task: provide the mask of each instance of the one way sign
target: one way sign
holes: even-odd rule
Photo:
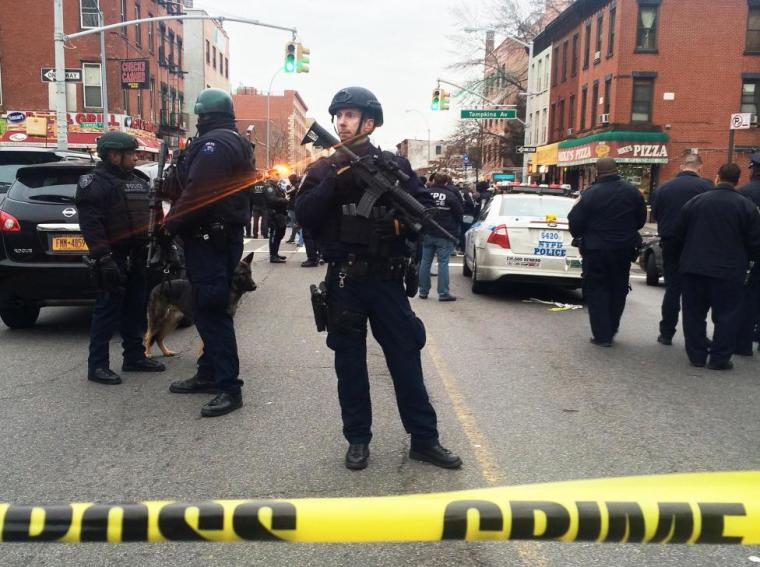
[[[65,82],[82,82],[82,70],[75,68],[73,69],[65,69]],[[56,80],[55,68],[41,68],[41,78],[42,82],[55,82]]]
[[[517,149],[517,153],[522,154],[535,153],[536,151],[536,147],[534,146],[517,146],[516,151]]]

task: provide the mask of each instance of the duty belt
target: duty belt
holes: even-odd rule
[[[339,287],[343,287],[347,279],[352,281],[363,282],[375,277],[383,281],[403,281],[405,271],[409,261],[407,257],[375,258],[363,258],[350,255],[346,262],[329,262],[328,277],[337,273]]]

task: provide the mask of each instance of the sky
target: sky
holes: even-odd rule
[[[433,140],[447,136],[453,129],[458,113],[452,96],[452,111],[435,113],[429,108],[437,77],[459,83],[467,73],[446,70],[457,50],[450,37],[456,32],[457,20],[450,7],[461,0],[196,0],[193,7],[204,9],[211,15],[239,16],[281,26],[297,28],[299,40],[311,51],[310,73],[301,74],[278,74],[271,88],[275,94],[287,89],[297,89],[309,108],[308,114],[327,128],[331,124],[327,109],[333,95],[345,86],[364,86],[375,93],[384,108],[385,123],[371,139],[384,149],[395,150],[395,145],[406,138],[426,139],[428,125]],[[252,86],[266,92],[274,74],[283,64],[285,45],[291,38],[289,32],[225,21],[231,44],[230,75],[233,92],[239,85]],[[474,6],[486,0],[467,0]]]

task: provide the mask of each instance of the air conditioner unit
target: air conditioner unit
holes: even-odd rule
[[[572,128],[568,128],[567,131],[567,135],[569,136],[573,135],[574,131],[574,129]]]
[[[609,114],[601,114],[599,117],[599,123],[602,124],[608,124],[609,122]]]
[[[596,63],[600,61],[601,59],[601,53],[600,51],[596,51],[594,54],[594,63]]]
[[[753,125],[758,126],[759,122],[758,117],[760,116],[757,114],[755,114],[751,116],[751,118],[750,123]]]

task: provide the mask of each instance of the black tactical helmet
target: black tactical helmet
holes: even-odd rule
[[[760,169],[760,152],[756,152],[750,156],[750,168],[756,169],[754,168]]]
[[[138,149],[138,143],[135,137],[126,133],[114,131],[110,131],[105,133],[97,139],[96,148],[97,146],[97,154],[104,159],[108,150],[129,151],[134,151]]]
[[[383,122],[383,112],[381,104],[373,93],[367,89],[362,87],[347,87],[339,91],[335,94],[329,107],[329,114],[334,117],[338,110],[349,108],[359,108],[366,116],[374,119],[377,127],[382,126]]]
[[[194,108],[195,115],[211,113],[218,113],[225,114],[231,117],[235,117],[233,102],[232,98],[225,90],[214,88],[209,88],[202,91],[197,98]]]

